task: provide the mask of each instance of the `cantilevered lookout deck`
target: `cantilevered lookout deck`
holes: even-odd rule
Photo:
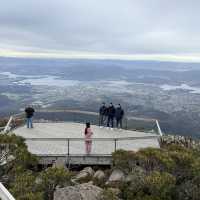
[[[131,150],[137,151],[142,148],[151,147],[159,147],[158,136],[159,135],[142,132],[125,130],[109,130],[106,128],[100,128],[94,125],[91,127],[94,133],[93,137],[92,150],[91,155],[86,155],[85,152],[84,131],[85,125],[80,123],[64,122],[66,123],[35,123],[33,129],[28,129],[24,126],[13,130],[14,133],[25,138],[30,152],[40,157],[40,162],[44,164],[49,164],[55,161],[66,164],[111,164],[111,153],[118,149]]]

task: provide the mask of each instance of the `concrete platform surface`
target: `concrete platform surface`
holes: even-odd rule
[[[85,140],[79,141],[74,138],[84,138],[84,130],[85,126],[84,124],[67,122],[65,123],[35,123],[33,129],[28,129],[24,126],[16,129],[13,132],[17,135],[24,137],[28,146],[29,151],[34,154],[42,156],[49,155],[64,155],[68,154],[68,142],[66,138],[71,138],[69,142],[69,155],[85,155]],[[132,150],[136,151],[141,148],[150,147],[159,147],[158,139],[156,134],[145,133],[143,132],[123,130],[109,130],[106,128],[100,128],[94,125],[91,126],[93,133],[93,138],[100,138],[92,142],[92,150],[91,154],[96,155],[110,155],[115,149],[115,144],[117,149]],[[114,139],[117,139],[116,145]],[[34,138],[33,140],[30,138]]]

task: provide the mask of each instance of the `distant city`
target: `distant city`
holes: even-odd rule
[[[160,122],[163,132],[200,138],[200,67],[198,63],[181,63],[171,62],[137,61],[108,60],[52,59],[34,59],[12,58],[6,58],[0,57],[0,116],[3,117],[24,109],[27,104],[33,104],[41,108],[50,109],[77,109],[91,111],[97,111],[102,101],[116,104],[121,103],[128,117],[134,117],[157,118]]]

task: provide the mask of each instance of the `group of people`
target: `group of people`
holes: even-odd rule
[[[124,114],[124,110],[122,108],[120,104],[119,104],[115,107],[111,102],[109,106],[108,105],[107,107],[105,103],[102,103],[102,105],[99,110],[99,119],[100,119],[99,123],[100,127],[104,127],[106,126],[111,128],[112,130],[114,126],[114,120],[116,120],[116,127],[119,128],[119,127],[122,128],[122,122]],[[90,154],[91,153],[92,143],[92,138],[93,133],[91,129],[89,121],[88,123],[87,121],[86,126],[84,132],[85,138],[85,142],[86,154]],[[35,110],[30,106],[29,106],[25,108],[26,119],[27,124],[27,128],[33,128],[33,124],[32,120]]]
[[[107,126],[108,128],[111,127],[111,131],[113,129],[114,125],[114,120],[116,120],[116,127],[119,128],[119,127],[122,128],[122,122],[124,115],[124,111],[119,103],[116,107],[111,103],[108,107],[103,101],[102,105],[99,110],[99,124],[101,128]],[[86,154],[90,154],[91,153],[92,145],[92,140],[91,138],[93,134],[93,132],[91,129],[89,121],[88,123],[87,121],[84,133],[85,135],[85,146]]]
[[[114,103],[110,103],[109,106],[105,106],[107,105],[103,102],[99,110],[99,124],[100,128],[104,127],[106,126],[111,128],[111,130],[113,129],[114,125],[114,120],[116,120],[116,127],[118,128],[122,128],[122,124],[124,115],[124,111],[119,103],[116,107],[112,104]]]

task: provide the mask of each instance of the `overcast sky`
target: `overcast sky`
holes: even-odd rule
[[[147,59],[200,61],[200,0],[0,0],[0,55],[10,56],[41,56],[70,57],[83,57],[94,58],[98,57],[130,59]]]

